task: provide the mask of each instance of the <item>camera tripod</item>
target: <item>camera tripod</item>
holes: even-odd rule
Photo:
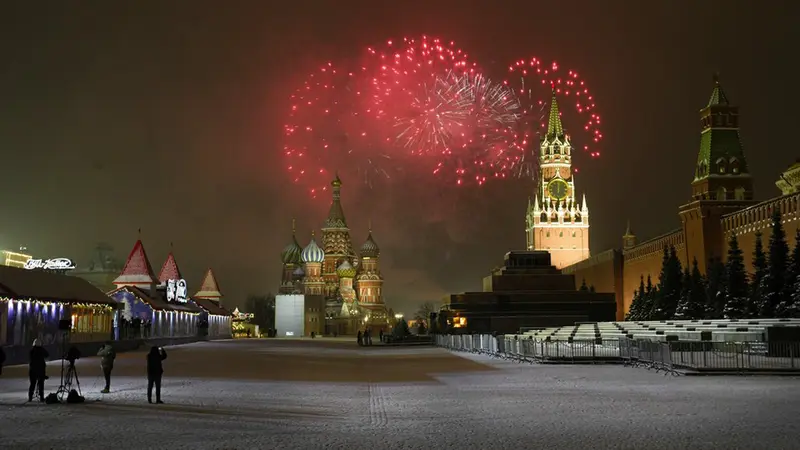
[[[75,361],[79,355],[73,355],[68,351],[70,338],[70,328],[63,331],[62,342],[62,354],[61,377],[61,383],[56,393],[57,398],[60,402],[65,403],[70,393],[73,389],[73,384],[79,395],[82,395],[80,387],[80,383],[75,365]],[[65,372],[65,363],[69,363],[68,364]]]
[[[62,402],[66,402],[70,392],[74,389],[77,390],[78,394],[82,396],[78,374],[73,360],[69,362],[66,373],[63,372],[63,359],[62,362],[62,379],[61,384],[56,393],[58,399]]]

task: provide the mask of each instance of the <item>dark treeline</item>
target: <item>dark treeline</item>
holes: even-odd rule
[[[646,280],[642,277],[639,288],[635,292],[626,320],[644,320],[731,319],[800,317],[800,228],[795,237],[796,246],[791,254],[781,222],[781,213],[776,210],[772,216],[772,233],[765,253],[761,234],[757,233],[753,257],[754,274],[750,275],[746,273],[743,260],[743,252],[735,235],[730,238],[727,260],[724,264],[718,259],[710,260],[705,277],[700,273],[696,259],[692,263],[692,267],[682,267],[674,247],[665,247],[661,272],[656,286],[648,275]]]

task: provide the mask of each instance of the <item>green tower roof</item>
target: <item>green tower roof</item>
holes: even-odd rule
[[[718,76],[714,76],[714,87],[708,105],[700,111],[702,128],[701,139],[696,171],[695,180],[700,180],[719,173],[720,161],[726,166],[735,163],[735,174],[749,174],[747,164],[739,134],[738,108],[731,105],[719,81]],[[724,174],[733,173],[726,169]]]
[[[550,111],[548,120],[548,124],[547,137],[560,137],[564,135],[563,127],[561,122],[558,104],[555,93],[553,90],[550,107]]]

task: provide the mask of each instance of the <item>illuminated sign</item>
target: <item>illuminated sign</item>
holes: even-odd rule
[[[177,280],[171,279],[167,281],[167,286],[166,295],[167,301],[176,301],[182,303],[187,303],[187,285],[184,279]]]
[[[30,259],[25,263],[24,268],[30,270],[34,269],[55,270],[71,270],[77,268],[69,258],[53,258],[48,260],[36,259]]]

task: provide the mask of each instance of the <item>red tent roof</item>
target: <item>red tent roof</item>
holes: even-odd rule
[[[141,240],[137,240],[119,276],[112,283],[119,287],[128,285],[149,288],[151,284],[157,283],[157,279],[154,274],[152,267],[147,256]]]
[[[171,279],[174,280],[178,280],[183,278],[175,260],[174,256],[171,251],[168,256],[161,269],[158,279],[161,284],[166,284],[167,281]]]

